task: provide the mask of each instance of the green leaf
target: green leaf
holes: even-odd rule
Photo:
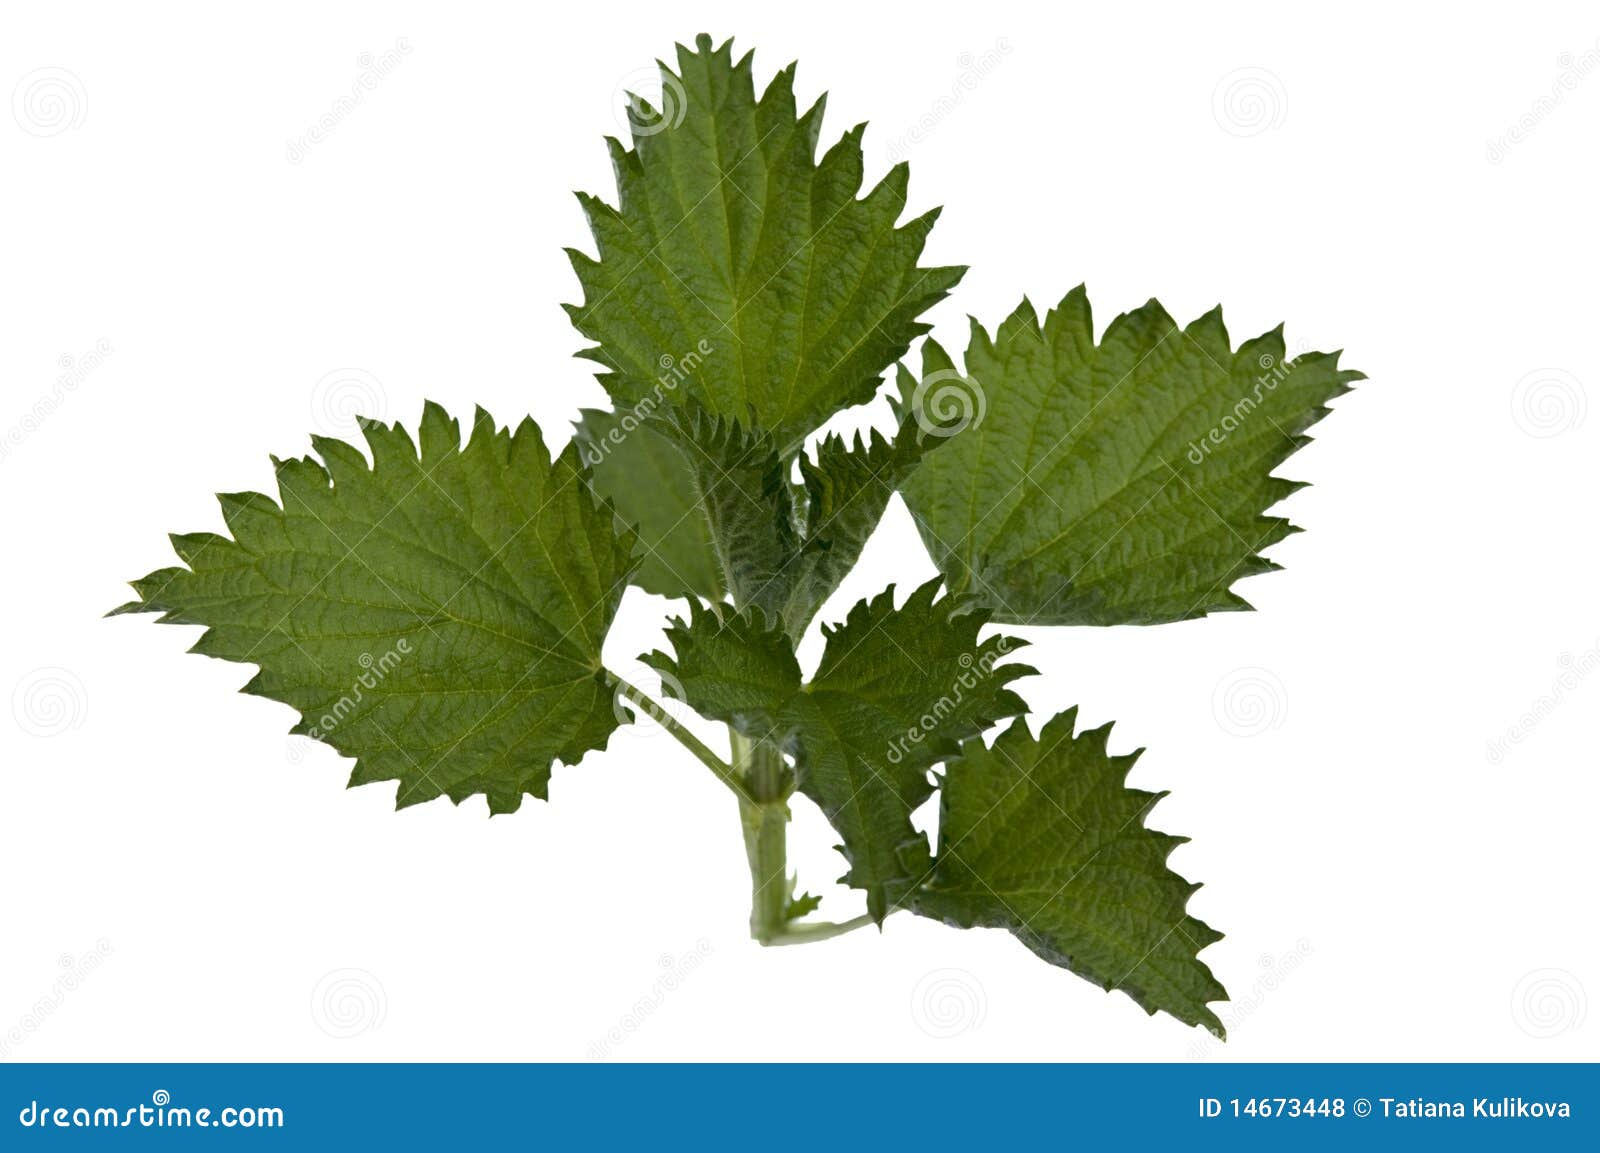
[[[1025,703],[1005,685],[1035,671],[1019,663],[996,667],[997,660],[1026,643],[1006,636],[977,639],[989,615],[970,603],[950,596],[935,605],[938,579],[917,588],[900,609],[894,608],[892,586],[874,599],[858,603],[841,626],[824,630],[826,644],[818,671],[793,710],[797,787],[819,805],[843,839],[842,851],[851,867],[843,881],[867,892],[868,911],[879,923],[926,874],[929,857],[927,839],[912,827],[909,815],[933,793],[927,770],[1002,717],[1026,712]]]
[[[731,41],[717,48],[703,35],[693,50],[679,47],[677,73],[662,65],[663,110],[636,101],[632,151],[608,139],[617,183],[618,207],[580,194],[599,258],[568,250],[585,299],[566,308],[579,332],[597,343],[582,354],[598,361],[619,422],[670,403],[698,407],[767,433],[785,462],[835,411],[871,400],[883,374],[929,326],[917,319],[959,280],[964,268],[917,266],[937,209],[897,227],[906,202],[908,166],[898,165],[861,199],[864,125],[853,129],[816,160],[825,100],[801,114],[795,105],[793,64],[779,73],[757,99],[750,54],[734,62]],[[703,528],[682,516],[695,504],[685,463],[647,432],[623,437],[592,462],[598,491],[613,499],[624,522],[637,527],[645,557],[638,579],[652,592],[715,598],[715,564]]]
[[[838,409],[870,400],[882,374],[928,326],[916,319],[958,281],[964,269],[916,266],[936,210],[896,227],[905,205],[908,168],[899,164],[861,200],[863,126],[857,126],[816,162],[824,100],[798,115],[793,89],[794,64],[780,72],[757,99],[750,53],[734,63],[731,40],[716,49],[704,34],[693,49],[678,47],[678,73],[660,66],[668,108],[635,121],[632,151],[608,139],[617,182],[618,208],[581,195],[600,259],[569,253],[586,298],[567,308],[579,332],[598,343],[586,353],[609,370],[601,378],[620,409],[656,393],[664,365],[673,369],[666,382],[714,414],[748,420],[771,434],[785,456]]]
[[[858,433],[852,444],[833,433],[817,445],[815,462],[802,454],[800,466],[806,493],[805,538],[789,576],[780,610],[791,636],[800,637],[819,608],[854,567],[894,493],[918,466],[926,450],[945,442],[922,436],[916,425],[903,425],[892,442],[873,429],[864,440]]]
[[[791,898],[785,908],[785,919],[789,921],[798,920],[817,910],[820,906],[822,898],[818,895],[814,895],[807,892]]]
[[[722,600],[721,578],[706,519],[698,511],[697,494],[689,464],[675,444],[643,419],[629,412],[615,413],[585,409],[574,430],[596,496],[619,508],[618,525],[635,532],[640,562],[633,582],[646,591],[668,597],[696,595],[712,600]]]
[[[1053,718],[1035,741],[1019,718],[986,749],[981,740],[969,740],[947,765],[942,786],[939,846],[932,876],[911,899],[915,911],[963,928],[979,926],[1007,928],[1037,954],[1104,987],[1122,989],[1151,1014],[1162,1009],[1187,1024],[1202,1024],[1221,1036],[1222,1024],[1207,1003],[1226,1000],[1226,992],[1196,955],[1222,935],[1185,912],[1188,899],[1197,888],[1166,867],[1169,852],[1187,839],[1145,829],[1144,816],[1165,794],[1126,788],[1125,778],[1140,752],[1113,757],[1106,752],[1111,725],[1074,734],[1075,708]]]
[[[665,410],[651,421],[651,427],[676,447],[688,467],[695,514],[706,524],[706,536],[716,561],[717,587],[706,599],[717,601],[730,594],[735,604],[768,607],[780,603],[799,544],[794,498],[776,447],[766,432],[748,429],[734,419],[714,417],[697,407],[691,412]]]
[[[313,437],[322,464],[310,458],[276,462],[281,504],[254,492],[219,497],[231,538],[208,533],[171,538],[186,567],[166,568],[134,583],[139,598],[117,612],[159,612],[164,622],[207,626],[192,651],[260,666],[244,691],[287,703],[303,715],[292,731],[315,737],[357,760],[350,784],[398,780],[397,808],[447,795],[456,802],[483,792],[493,813],[515,811],[524,793],[546,798],[553,760],[571,764],[604,743],[619,721],[599,651],[631,573],[631,539],[614,534],[611,509],[596,505],[585,486],[574,446],[553,461],[536,426],[527,419],[513,432],[499,429],[481,408],[464,447],[458,423],[433,403],[424,409],[418,447],[398,425],[364,424],[373,463],[344,441]]]
[[[691,595],[716,603],[730,596],[736,606],[756,608],[781,619],[788,634],[798,640],[821,605],[849,573],[899,485],[916,468],[926,450],[944,443],[909,424],[891,441],[874,429],[849,441],[833,433],[798,458],[802,484],[791,484],[770,436],[730,418],[716,417],[691,404],[688,409],[662,408],[635,419],[589,411],[579,429],[586,461],[595,465],[596,492],[607,498],[622,496],[619,484],[659,493],[669,472],[677,489],[656,503],[645,502],[653,517],[649,528],[640,528],[641,541],[654,534],[658,547],[645,546],[640,561],[653,572],[638,581],[648,590],[676,596]],[[633,437],[649,437],[652,443],[632,460],[649,462],[649,474],[628,477],[620,470],[605,472],[607,456]]]
[[[911,813],[933,793],[927,771],[996,720],[1025,711],[1025,704],[1005,685],[1035,670],[1020,664],[995,665],[1026,642],[1002,636],[977,639],[988,615],[969,601],[947,597],[935,604],[938,579],[918,588],[899,610],[893,606],[893,587],[855,607],[841,626],[823,629],[827,643],[816,675],[803,687],[791,644],[780,624],[755,611],[717,613],[699,608],[668,632],[677,660],[654,654],[653,663],[679,678],[689,704],[710,718],[729,722],[749,737],[774,743],[794,758],[796,787],[820,806],[844,841],[841,849],[851,867],[844,882],[866,891],[869,912],[879,921],[928,874],[928,840],[911,825]]]
[[[1002,622],[1036,624],[1150,624],[1251,607],[1229,587],[1244,577],[1278,568],[1259,553],[1297,529],[1265,511],[1301,486],[1270,473],[1309,438],[1303,435],[1362,374],[1338,368],[1338,352],[1286,356],[1281,327],[1231,350],[1219,308],[1181,330],[1156,301],[1114,320],[1096,346],[1088,300],[1080,286],[1040,323],[1026,300],[991,338],[974,322],[963,376],[935,343],[925,342],[922,382],[901,378],[900,408],[952,442],[909,478],[904,495],[935,561],[955,591],[980,595]]]
[[[802,689],[802,673],[792,644],[778,623],[759,610],[735,610],[728,606],[706,608],[691,600],[689,620],[675,620],[666,633],[674,655],[655,653],[645,655],[641,660],[662,672],[671,674],[682,688],[684,701],[708,719],[730,724],[747,736],[782,743],[786,711]]]

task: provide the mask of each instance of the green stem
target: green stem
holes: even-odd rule
[[[875,924],[870,914],[862,914],[844,922],[806,922],[790,924],[777,936],[764,942],[769,945],[780,946],[810,943],[829,939]]]
[[[653,698],[613,673],[618,693],[659,724],[713,772],[741,800],[741,805],[757,803],[756,798],[747,787],[741,774],[723,761],[691,732],[663,709]]]
[[[786,768],[778,750],[770,744],[749,739],[729,727],[734,765],[729,765],[643,691],[613,674],[618,694],[663,727],[722,781],[739,799],[741,821],[752,880],[752,908],[750,920],[752,937],[763,945],[792,945],[827,940],[874,923],[866,913],[844,922],[791,922],[787,915],[795,884],[787,872],[786,837],[789,816]]]
[[[753,740],[729,729],[735,770],[743,776],[749,799],[741,798],[740,813],[752,884],[751,937],[766,945],[785,933],[788,922],[787,909],[793,891],[786,864],[786,836],[789,813],[783,786],[784,765],[776,747]]]

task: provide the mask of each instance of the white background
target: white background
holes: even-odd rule
[[[1597,1059],[1600,946],[1594,923],[1600,632],[1595,509],[1600,483],[1597,306],[1600,13],[1584,2],[1414,13],[1399,6],[1008,5],[986,4],[405,6],[280,4],[247,18],[204,6],[8,5],[0,29],[0,86],[60,97],[0,115],[4,458],[0,460],[6,618],[0,663],[0,871],[7,883],[0,1003],[3,1059],[1363,1059]],[[1118,720],[1113,749],[1149,746],[1132,783],[1173,790],[1151,823],[1193,837],[1172,863],[1205,884],[1191,910],[1229,935],[1203,955],[1234,995],[1227,1046],[1043,964],[1003,932],[961,932],[909,917],[820,946],[764,951],[745,939],[748,884],[733,805],[706,771],[662,735],[636,731],[556,776],[550,801],[489,821],[482,800],[392,812],[392,784],[344,791],[348,762],[286,734],[290,709],[233,693],[252,670],[183,654],[198,631],[100,615],[129,595],[122,581],[171,562],[164,533],[222,528],[212,492],[272,487],[268,455],[304,452],[308,431],[349,431],[350,404],[414,423],[424,396],[512,421],[531,411],[557,445],[578,408],[603,399],[558,303],[579,295],[560,246],[591,244],[571,189],[612,193],[602,134],[617,132],[624,83],[702,29],[756,48],[758,80],[797,57],[801,95],[831,92],[825,139],[866,118],[869,180],[887,170],[895,147],[912,162],[912,211],[946,205],[927,257],[973,269],[931,319],[948,347],[965,347],[966,312],[993,326],[1026,292],[1042,307],[1087,280],[1100,326],[1155,294],[1184,323],[1220,300],[1236,341],[1287,320],[1290,347],[1338,348],[1368,376],[1283,472],[1315,483],[1284,507],[1306,531],[1272,551],[1287,570],[1239,586],[1261,611],[1163,627],[1035,631],[1029,658],[1045,675],[1018,685],[1040,717],[1077,702],[1087,723]],[[933,571],[898,501],[862,565],[826,612]],[[825,885],[844,868],[818,815],[803,805],[790,837],[804,886]],[[624,672],[673,606],[631,592],[607,655]],[[292,147],[379,54],[410,49],[321,143]],[[823,912],[855,913],[858,896],[830,887]]]

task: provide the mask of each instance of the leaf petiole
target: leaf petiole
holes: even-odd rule
[[[657,701],[635,686],[613,673],[612,677],[619,695],[661,726],[709,769],[743,802],[754,805],[759,803],[737,772],[690,731],[668,713]]]
[[[805,944],[834,938],[875,923],[871,915],[865,913],[843,922],[818,922],[793,924],[762,942],[770,946]]]

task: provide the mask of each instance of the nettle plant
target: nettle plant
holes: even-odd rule
[[[583,414],[571,443],[553,457],[533,421],[502,429],[480,408],[467,435],[440,406],[426,405],[415,441],[398,425],[363,422],[368,456],[343,441],[313,436],[314,458],[275,461],[279,495],[222,494],[227,531],[173,536],[182,564],[144,577],[128,610],[205,628],[193,651],[260,666],[243,690],[292,705],[306,733],[355,759],[350,784],[397,781],[397,807],[483,794],[493,815],[546,796],[554,762],[572,766],[642,715],[665,727],[736,796],[753,884],[752,935],[764,945],[819,941],[906,910],[960,927],[1004,927],[1042,958],[1184,1021],[1222,1031],[1210,1006],[1227,995],[1197,954],[1220,936],[1185,910],[1195,888],[1165,863],[1181,839],[1144,826],[1161,796],[1124,784],[1139,753],[1111,754],[1108,725],[1079,731],[1071,709],[1030,730],[1012,683],[1035,670],[1006,658],[1024,645],[993,626],[1157,624],[1249,607],[1230,586],[1276,566],[1259,554],[1295,529],[1265,512],[1298,487],[1271,474],[1359,374],[1339,368],[1337,352],[1287,356],[1281,328],[1233,348],[1217,310],[1180,329],[1156,301],[1112,321],[1097,344],[1083,288],[1040,317],[1026,300],[991,334],[975,322],[962,368],[931,338],[922,339],[920,373],[900,365],[890,391],[896,435],[812,436],[838,412],[870,402],[965,269],[917,264],[937,211],[901,224],[909,171],[900,163],[863,197],[862,126],[817,155],[824,103],[797,107],[791,65],[756,95],[751,60],[702,36],[662,72],[661,108],[633,98],[632,149],[610,139],[618,203],[581,195],[599,256],[570,251],[584,299],[567,307],[615,407]],[[825,627],[822,660],[808,678],[796,656],[798,644],[899,491],[942,575],[896,603],[892,585]],[[649,663],[696,714],[729,727],[727,761],[652,698],[602,664],[601,647],[629,584],[689,604]],[[836,831],[865,915],[823,923],[786,868],[786,832],[796,792],[818,805]],[[940,795],[936,846],[911,819],[936,789]]]

